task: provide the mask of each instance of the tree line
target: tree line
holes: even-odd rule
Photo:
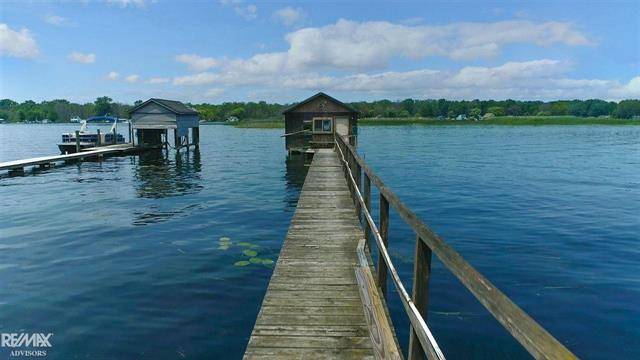
[[[490,114],[497,116],[546,116],[611,117],[627,119],[640,116],[640,99],[624,100],[617,102],[594,99],[588,100],[567,100],[544,102],[540,101],[494,100],[463,100],[459,101],[440,99],[430,99],[424,100],[406,99],[401,101],[382,100],[367,102],[354,102],[349,104],[360,112],[362,118],[409,118],[413,117],[436,118],[453,118],[459,115],[465,115],[469,117],[478,117]],[[61,99],[38,102],[28,100],[21,103],[8,99],[0,100],[0,119],[10,122],[32,122],[47,119],[51,122],[67,122],[74,117],[86,118],[96,115],[110,115],[128,119],[130,109],[143,101],[139,100],[132,105],[115,102],[110,98],[103,95],[91,103],[80,104]],[[201,119],[215,121],[226,121],[232,118],[242,119],[252,119],[281,118],[281,112],[290,105],[261,102],[227,102],[220,104],[187,104],[199,112]]]

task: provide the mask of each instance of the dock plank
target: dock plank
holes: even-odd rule
[[[354,269],[358,261],[356,251],[358,241],[364,237],[355,213],[355,209],[337,156],[331,149],[318,151],[315,155],[303,186],[298,205],[282,248],[244,356],[245,359],[293,358],[298,359],[352,359],[373,358],[373,350],[364,314]]]

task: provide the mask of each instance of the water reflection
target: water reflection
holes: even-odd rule
[[[290,206],[295,207],[302,187],[304,183],[309,167],[305,165],[305,154],[291,154],[286,156],[285,164],[286,168],[285,177],[286,190],[285,197],[285,202]]]
[[[201,175],[200,174],[202,165],[201,162],[200,150],[197,148],[189,151],[175,152],[170,152],[166,153],[161,150],[154,150],[145,152],[139,155],[139,159],[138,166],[134,167],[134,176],[136,180],[136,191],[138,196],[144,198],[160,198],[185,195],[197,193],[203,188]]]

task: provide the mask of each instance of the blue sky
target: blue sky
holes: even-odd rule
[[[393,2],[345,1],[319,2],[265,2],[242,0],[182,1],[114,0],[110,1],[0,1],[0,97],[21,101],[32,99],[37,101],[62,98],[85,103],[103,95],[128,103],[153,96],[193,102],[258,101],[294,102],[318,91],[328,92],[346,101],[414,98],[555,100],[577,98],[623,99],[640,97],[640,1],[579,2],[557,1],[517,2],[513,1]]]

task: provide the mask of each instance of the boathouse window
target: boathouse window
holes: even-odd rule
[[[332,123],[333,123],[331,118],[315,118],[314,121],[313,132],[316,133],[330,133],[333,131],[332,127]]]

